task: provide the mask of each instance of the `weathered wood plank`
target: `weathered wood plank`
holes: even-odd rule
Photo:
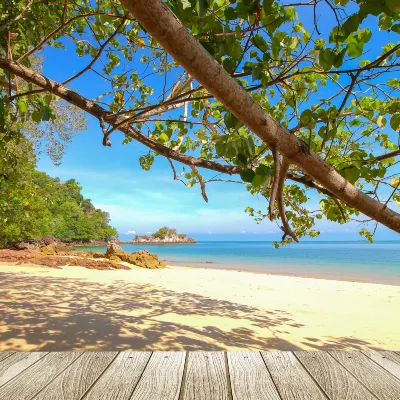
[[[232,393],[233,400],[257,400],[261,399],[266,400],[280,400],[280,397],[273,381],[259,352],[228,352],[227,354]]]
[[[0,352],[0,361],[1,361],[6,358],[7,358],[15,353],[13,352]]]
[[[190,352],[188,355],[185,379],[183,385],[183,396],[180,397],[185,400],[229,400],[229,390],[225,358],[224,352]]]
[[[0,387],[2,386],[39,360],[44,357],[48,353],[42,352],[37,352],[27,353],[14,353],[13,355],[2,360],[0,364]]]
[[[31,399],[35,395],[50,382],[69,365],[81,355],[80,353],[66,352],[55,352],[53,353],[49,353],[34,364],[22,372],[16,377],[8,382],[0,388],[0,400],[8,400],[12,399],[25,400]]]
[[[158,400],[178,400],[181,387],[186,355],[184,352],[158,352],[153,354],[131,398],[133,400],[141,400],[145,399]]]
[[[312,352],[300,351],[295,353],[296,356],[331,400],[376,400],[376,398],[355,378],[336,360],[326,352]]]
[[[400,356],[394,352],[386,351],[362,351],[363,353],[385,369],[395,376],[400,379]]]
[[[59,375],[42,391],[38,395],[33,398],[36,400],[46,400],[50,399],[65,400],[79,400],[87,391],[99,377],[117,355],[119,352],[86,352],[77,360],[66,369]]]
[[[340,351],[333,351],[329,353],[336,359],[350,372],[366,387],[377,397],[382,400],[400,400],[400,381],[365,355],[357,351],[348,352]]]
[[[298,360],[292,352],[261,352],[262,356],[282,399],[283,400],[324,400],[327,398]]]
[[[85,400],[128,400],[137,384],[142,374],[151,355],[151,352],[123,352],[117,356],[97,382],[93,386],[84,397]]]

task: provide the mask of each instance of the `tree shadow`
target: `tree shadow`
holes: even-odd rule
[[[187,350],[200,350],[207,351],[232,349],[263,350],[302,350],[297,345],[276,336],[279,332],[304,326],[294,320],[288,312],[281,310],[267,310],[190,293],[179,293],[149,284],[137,284],[123,281],[91,282],[81,279],[30,276],[22,273],[0,273],[0,350],[16,351],[37,350],[46,351],[95,350],[99,351],[116,350]],[[306,345],[317,348],[311,339]]]

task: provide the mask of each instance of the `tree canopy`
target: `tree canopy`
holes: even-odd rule
[[[266,0],[154,0],[90,1],[40,2],[8,0],[0,8],[0,80],[2,87],[0,97],[0,132],[19,131],[16,122],[25,119],[40,125],[47,121],[55,122],[54,104],[60,99],[97,118],[104,145],[111,146],[114,131],[124,132],[123,144],[138,141],[147,147],[139,161],[144,170],[150,169],[157,156],[164,156],[170,161],[173,179],[183,181],[188,187],[199,186],[206,202],[208,182],[222,180],[240,182],[249,193],[266,199],[259,209],[246,209],[258,222],[268,217],[282,226],[284,244],[305,235],[316,236],[315,222],[323,218],[340,223],[356,220],[361,223],[361,234],[371,240],[378,221],[400,233],[400,215],[392,210],[400,200],[400,180],[396,157],[400,155],[398,140],[400,125],[399,71],[400,43],[400,6],[397,0],[313,0],[301,2]],[[61,83],[35,72],[31,59],[46,47],[55,48],[67,75]],[[96,96],[74,90],[74,84],[88,77],[102,89]],[[311,206],[309,200],[311,190],[319,196],[319,207]],[[216,171],[218,176],[206,180],[200,168]],[[189,166],[191,172],[180,173],[181,165]]]
[[[0,207],[0,246],[10,242],[16,242],[28,239],[40,239],[47,235],[52,235],[61,240],[66,241],[109,240],[117,236],[116,230],[109,225],[110,220],[108,213],[94,207],[91,201],[83,197],[79,183],[72,179],[63,183],[57,178],[52,178],[45,173],[37,171],[35,167],[36,158],[31,141],[21,134],[16,141],[16,135],[5,143],[5,138],[3,137],[0,155],[0,186],[1,190]]]

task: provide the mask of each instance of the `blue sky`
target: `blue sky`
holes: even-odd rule
[[[134,232],[141,234],[154,231],[158,228],[165,225],[176,228],[181,232],[191,234],[198,239],[207,240],[229,239],[234,240],[275,240],[281,238],[281,232],[276,223],[266,221],[258,225],[250,216],[244,213],[244,207],[251,206],[258,209],[267,207],[265,199],[258,199],[250,195],[243,185],[224,183],[210,183],[207,187],[209,203],[204,202],[198,186],[187,188],[180,182],[174,181],[168,161],[158,156],[152,168],[148,173],[140,167],[138,157],[146,152],[146,148],[139,143],[133,142],[125,146],[122,145],[123,135],[115,132],[112,137],[112,148],[101,145],[102,134],[96,119],[88,115],[88,126],[86,131],[79,134],[68,147],[60,167],[54,166],[46,156],[42,154],[38,164],[39,169],[63,180],[74,178],[82,184],[84,196],[91,199],[96,206],[110,213],[112,223],[118,230],[122,239],[132,238]],[[46,49],[44,74],[57,81],[62,81],[87,64],[87,60],[79,59],[71,54],[74,65],[60,66],[58,52],[61,50]],[[354,223],[343,225],[320,221],[316,228],[321,230],[321,240],[339,240],[358,239],[359,224]],[[93,73],[88,73],[74,82],[72,87],[87,96],[94,98],[105,91],[98,79]],[[397,239],[397,235],[381,226],[378,230],[377,239]],[[318,208],[318,200],[316,196],[311,196],[309,201],[310,209]],[[216,174],[205,171],[205,177],[210,177]]]

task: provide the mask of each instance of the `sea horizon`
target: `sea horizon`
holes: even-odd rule
[[[122,244],[123,251],[133,252],[143,249],[155,254],[169,265],[180,266],[226,269],[294,276],[356,281],[396,285],[400,285],[400,241],[390,240],[376,241],[372,244],[364,240],[342,241],[305,241],[288,245],[277,249],[272,246],[273,241],[244,241],[233,240],[229,241],[199,241],[195,244]],[[104,252],[106,246],[85,246],[78,249],[86,251],[94,250]]]

